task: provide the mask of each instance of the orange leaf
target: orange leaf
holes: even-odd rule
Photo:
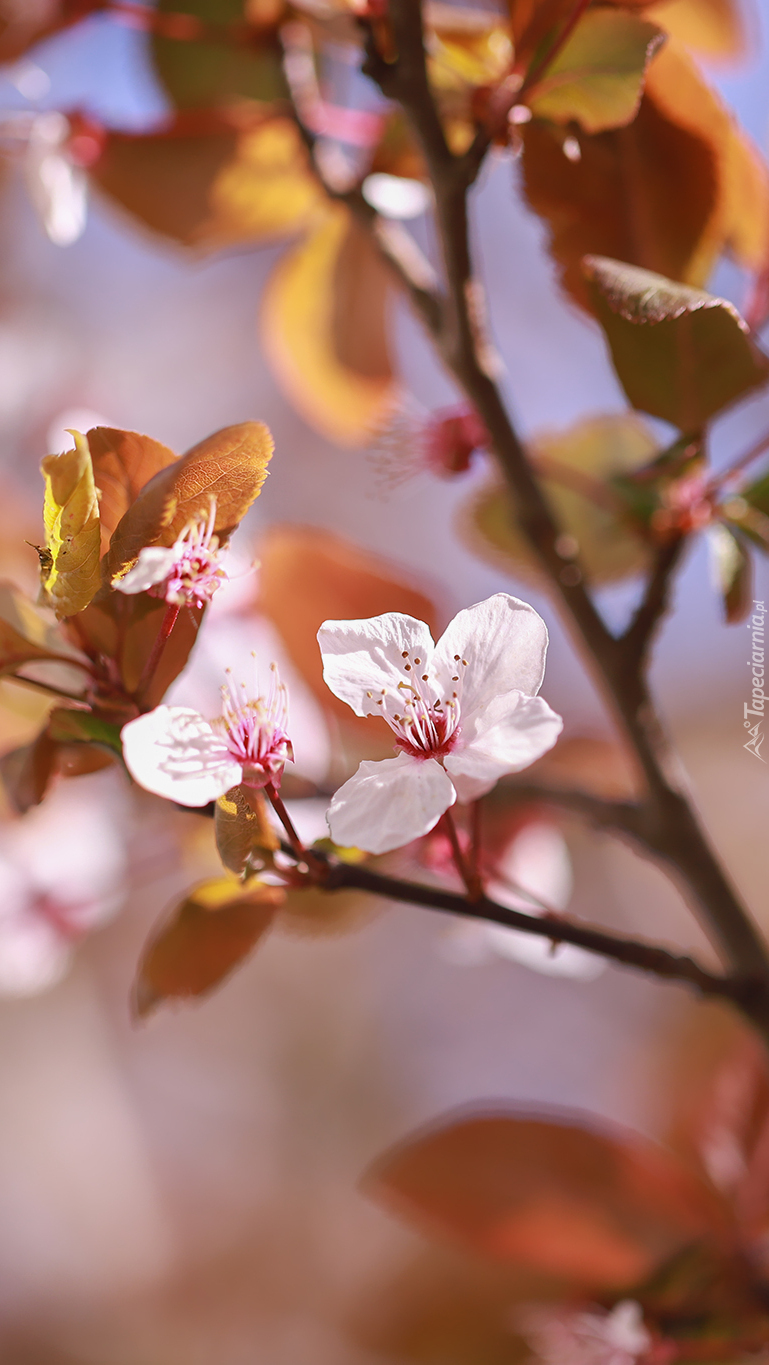
[[[679,47],[670,40],[648,68],[646,90],[635,121],[627,127],[580,138],[581,158],[574,163],[562,153],[562,135],[536,119],[524,129],[524,190],[531,205],[549,224],[552,252],[561,269],[564,286],[584,308],[591,308],[579,262],[585,254],[604,255],[658,272],[674,280],[701,286],[723,250],[731,250],[740,262],[754,269],[764,260],[769,240],[769,194],[766,171],[752,145]]]
[[[323,681],[321,656],[316,639],[317,630],[325,619],[357,619],[397,610],[426,621],[435,634],[435,608],[428,598],[397,578],[389,565],[325,531],[309,527],[281,526],[271,528],[260,543],[259,610],[271,619],[282,636],[292,660],[322,705],[346,721],[354,720],[348,706],[334,697]]]
[[[634,1284],[691,1239],[720,1233],[725,1223],[721,1204],[697,1176],[665,1149],[620,1131],[602,1131],[579,1122],[499,1115],[460,1119],[409,1140],[379,1161],[366,1180],[370,1192],[408,1217],[490,1256],[571,1281],[576,1286],[616,1290]]]
[[[284,256],[267,285],[262,302],[260,328],[266,355],[277,379],[306,421],[330,439],[344,445],[362,444],[391,411],[397,396],[387,347],[386,312],[392,278],[369,237],[350,218],[347,210],[339,205],[325,213],[311,237]]]
[[[208,516],[212,498],[216,500],[215,530],[221,542],[227,540],[261,490],[273,449],[272,437],[264,423],[246,422],[219,430],[154,476],[142,489],[117,526],[103,565],[103,573],[108,582],[125,572],[136,560],[142,547],[155,544],[171,546],[189,523]]]
[[[660,0],[644,11],[646,16],[662,26],[672,37],[710,59],[719,58],[734,60],[744,56],[746,43],[745,24],[738,0]]]
[[[146,946],[139,965],[134,998],[136,1012],[141,1018],[165,1000],[198,997],[211,991],[249,954],[271,925],[274,915],[285,896],[281,888],[267,885],[254,878],[243,884],[232,876],[199,883],[174,908],[169,918]]]
[[[206,251],[244,242],[259,242],[298,231],[307,225],[324,195],[312,171],[298,132],[292,121],[239,109],[181,115],[161,133],[142,136],[110,132],[101,156],[90,172],[99,187],[152,230],[187,245]]]
[[[92,459],[95,483],[99,493],[99,507],[102,535],[106,540],[105,549],[118,523],[145,484],[158,472],[176,460],[174,452],[158,442],[138,433],[104,427],[95,427],[86,434]]]

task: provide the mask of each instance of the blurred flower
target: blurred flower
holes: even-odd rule
[[[201,608],[209,601],[221,584],[226,575],[219,562],[221,552],[218,538],[214,533],[216,517],[216,500],[212,497],[208,518],[188,523],[172,547],[143,546],[136,563],[126,574],[113,580],[113,588],[130,595],[146,592],[176,606],[189,605]]]
[[[490,436],[484,424],[473,408],[459,407],[440,411],[434,414],[425,426],[421,439],[424,462],[432,472],[447,478],[465,472],[469,469],[472,456],[476,450],[489,450]]]
[[[525,768],[555,743],[563,721],[536,694],[542,682],[548,637],[544,622],[530,606],[503,593],[457,614],[436,646],[425,623],[397,612],[361,621],[326,621],[318,633],[327,685],[360,716],[381,714],[396,735],[397,758],[361,764],[356,775],[337,792],[327,813],[332,837],[339,844],[382,854],[427,833],[455,800],[472,801],[487,793],[503,774]]]
[[[622,1300],[609,1312],[601,1311],[589,1312],[564,1309],[543,1310],[528,1315],[524,1327],[528,1340],[544,1365],[635,1365],[649,1349],[652,1343],[651,1337],[643,1325],[641,1305],[631,1300]]]
[[[75,943],[93,928],[110,918],[122,904],[126,856],[115,805],[120,798],[113,774],[72,779],[59,785],[44,803],[19,820],[7,823],[0,831],[0,993],[21,996],[36,993],[54,984],[67,970]]]
[[[25,165],[25,174],[30,196],[50,240],[60,246],[70,245],[79,239],[85,228],[87,217],[87,178],[83,169],[75,164],[68,154],[67,145],[71,126],[63,114],[52,110],[35,116],[30,128]]]
[[[143,788],[184,806],[203,806],[239,784],[250,788],[279,787],[285,763],[293,758],[292,745],[287,733],[288,715],[287,694],[273,663],[268,696],[248,700],[245,683],[238,689],[229,678],[222,690],[222,716],[209,721],[191,708],[162,706],[128,723],[122,730],[124,760],[132,776]]]

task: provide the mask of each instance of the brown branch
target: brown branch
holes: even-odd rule
[[[648,661],[649,652],[659,625],[668,609],[673,576],[681,560],[686,544],[686,537],[676,535],[658,548],[652,570],[648,580],[643,598],[621,640],[626,658],[640,671],[644,670]]]
[[[676,954],[658,946],[611,933],[595,927],[558,916],[535,916],[500,904],[483,895],[471,901],[462,895],[380,873],[360,864],[328,863],[322,886],[327,893],[352,888],[373,895],[496,924],[550,941],[554,944],[566,943],[664,979],[676,981],[695,987],[701,994],[730,1001],[758,1020],[765,1019],[768,1005],[769,986],[763,978],[749,975],[721,976],[709,972],[688,956]]]
[[[725,958],[737,972],[769,979],[769,954],[761,936],[741,904],[709,844],[674,774],[674,764],[651,701],[641,666],[657,623],[666,607],[668,579],[674,565],[660,565],[650,581],[642,617],[630,642],[615,638],[606,627],[574,565],[565,566],[556,548],[561,532],[487,366],[470,255],[467,208],[468,168],[449,151],[428,79],[420,3],[410,0],[390,0],[388,12],[395,38],[397,61],[388,64],[370,49],[367,69],[388,97],[399,101],[423,150],[435,194],[437,226],[443,254],[448,295],[445,308],[430,328],[437,349],[483,420],[514,500],[516,518],[562,603],[578,641],[585,649],[646,782],[644,811],[647,846],[677,874]]]

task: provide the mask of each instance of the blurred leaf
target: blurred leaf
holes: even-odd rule
[[[171,546],[189,523],[208,516],[212,497],[216,502],[215,530],[221,542],[227,539],[258,495],[264,482],[273,449],[272,437],[263,422],[245,422],[216,432],[152,478],[142,489],[117,526],[104,562],[104,574],[108,582],[125,572],[136,561],[142,546],[156,544]]]
[[[56,769],[59,747],[49,734],[47,727],[30,743],[0,756],[0,778],[11,806],[20,815],[42,802]]]
[[[158,442],[138,433],[104,427],[95,427],[86,434],[93,465],[94,478],[99,497],[99,507],[102,535],[108,542],[118,523],[149,479],[176,460],[174,452]]]
[[[528,448],[558,522],[574,543],[571,547],[592,583],[609,583],[645,570],[650,550],[623,512],[623,506],[609,484],[613,476],[645,466],[657,451],[656,441],[642,420],[630,413],[585,419],[562,433],[544,433],[533,440]],[[513,502],[506,484],[496,475],[472,497],[460,518],[460,534],[474,552],[504,572],[537,578],[540,572],[537,561],[516,524]]]
[[[741,495],[749,505],[769,517],[769,473],[766,473],[759,479],[743,490]]]
[[[19,59],[36,43],[77,22],[91,13],[107,8],[112,0],[36,0],[35,4],[27,0],[3,0],[0,4],[0,63],[5,64]]]
[[[279,846],[279,841],[268,819],[262,794],[256,791],[251,793],[252,805],[246,798],[241,788],[235,787],[216,801],[214,820],[215,837],[218,853],[225,867],[240,876],[245,871],[250,855],[258,849],[270,856]]]
[[[134,995],[136,1014],[142,1018],[164,1001],[203,996],[217,986],[253,949],[269,928],[285,896],[281,888],[267,885],[255,877],[243,884],[232,876],[202,882],[191,890],[176,906],[157,934],[150,939],[140,960]]]
[[[408,1140],[378,1162],[366,1179],[366,1190],[430,1232],[458,1239],[462,1244],[501,1260],[563,1278],[575,1288],[599,1288],[604,1292],[630,1287],[691,1239],[720,1233],[726,1216],[718,1198],[677,1158],[656,1145],[622,1132],[600,1132],[577,1122],[499,1115],[459,1119]]]
[[[109,722],[88,712],[69,708],[57,707],[52,710],[48,724],[48,733],[52,739],[62,743],[83,743],[94,744],[107,749],[117,756],[122,758],[122,745],[120,735],[120,726]]]
[[[644,75],[648,63],[665,38],[657,26],[632,13],[607,8],[587,11],[579,21],[571,35],[536,85],[528,102],[534,116],[565,124],[575,120],[588,134],[626,125],[635,117],[641,97]]]
[[[157,233],[205,251],[242,243],[259,243],[306,228],[325,196],[309,165],[307,153],[295,124],[285,117],[267,117],[260,110],[211,110],[194,117],[181,117],[160,133],[141,136],[110,132],[101,159],[91,168],[91,176],[101,189]]]
[[[604,258],[588,257],[583,264],[586,277],[591,283],[596,312],[606,334],[617,374],[632,405],[672,423],[684,432],[694,432],[719,411],[769,379],[769,359],[754,345],[746,325],[730,302],[637,268]]]
[[[427,622],[436,635],[436,611],[429,599],[402,581],[387,563],[322,530],[310,526],[272,526],[258,546],[260,562],[258,609],[276,625],[292,660],[322,706],[346,722],[352,720],[350,708],[333,696],[323,681],[322,661],[315,636],[325,619],[358,619],[398,610]]]
[[[43,514],[50,565],[41,561],[41,576],[43,593],[60,618],[74,615],[88,605],[100,586],[100,529],[98,504],[88,443],[80,433],[75,433],[76,449],[56,455],[47,455],[40,466],[45,478],[45,494]]]
[[[11,584],[0,581],[0,674],[13,672],[25,663],[41,661],[58,661],[77,664],[77,656],[69,654],[63,641],[57,640],[55,634],[30,602]]]
[[[715,522],[708,530],[707,535],[715,584],[722,598],[727,622],[735,623],[745,618],[752,604],[752,567],[749,553],[738,535],[721,522]]]
[[[304,419],[328,438],[344,446],[364,443],[393,407],[397,396],[387,345],[386,314],[392,279],[369,236],[351,220],[347,210],[339,205],[324,215],[311,237],[291,250],[278,264],[267,285],[262,301],[260,330],[267,358],[277,379]]]
[[[531,207],[549,223],[551,250],[560,268],[564,286],[581,307],[592,307],[579,264],[585,254],[603,255],[638,265],[693,285],[704,285],[721,251],[730,250],[746,268],[759,269],[769,251],[769,195],[765,163],[688,59],[671,41],[659,52],[648,69],[645,91],[637,117],[628,127],[579,137],[580,159],[574,162],[563,154],[563,133],[535,119],[524,128],[523,187]]]
[[[130,596],[117,592],[103,592],[77,619],[78,637],[94,657],[102,656],[116,661],[122,685],[129,694],[134,694],[166,613],[166,602],[145,593]],[[141,699],[143,705],[150,708],[159,704],[169,687],[185,666],[197,638],[203,611],[195,607],[186,607],[180,613],[161,656],[149,687]],[[123,721],[131,718],[124,714]]]
[[[253,6],[244,5],[244,0],[158,0],[158,15],[170,15],[175,33],[153,32],[151,46],[155,69],[168,95],[177,108],[202,108],[248,99],[270,102],[288,97],[277,30],[284,6],[279,3],[265,8],[269,21],[245,28],[246,10],[250,10],[249,18],[256,19],[257,13]],[[189,16],[205,25],[207,32],[196,42],[195,24],[185,27],[179,16]]]
[[[644,10],[646,17],[659,24],[675,39],[710,59],[719,58],[734,60],[744,56],[746,43],[745,26],[739,0],[660,0]]]

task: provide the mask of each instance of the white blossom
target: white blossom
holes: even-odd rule
[[[548,638],[544,622],[530,606],[508,595],[498,594],[456,615],[436,646],[426,624],[396,612],[365,620],[325,621],[318,634],[327,686],[359,716],[382,715],[396,736],[397,758],[362,763],[354,776],[335,795],[327,815],[333,840],[339,844],[382,854],[427,833],[455,801],[473,801],[488,792],[502,775],[525,768],[555,744],[563,721],[536,695],[542,682]]]
[[[598,1309],[592,1312],[570,1309],[543,1309],[527,1314],[523,1326],[525,1335],[543,1365],[635,1365],[642,1360],[652,1343],[651,1336],[644,1326],[641,1306],[634,1300],[622,1300],[609,1312]]]

